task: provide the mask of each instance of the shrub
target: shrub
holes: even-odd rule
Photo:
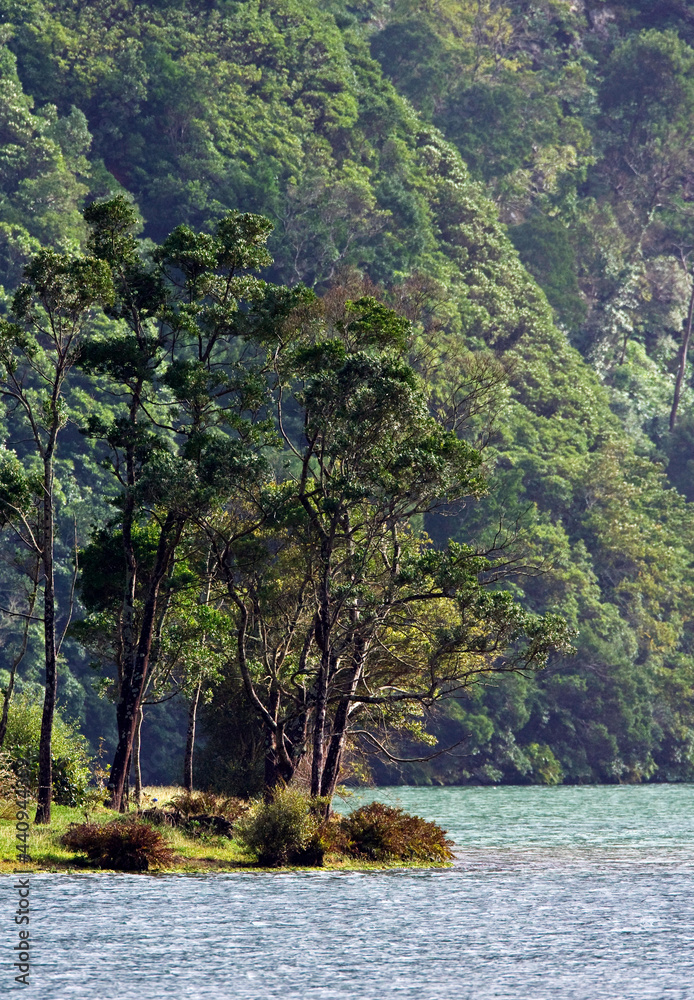
[[[56,709],[52,740],[53,788],[54,801],[60,805],[77,806],[82,804],[90,777],[88,746],[87,741],[79,732],[76,724],[66,721],[60,711]],[[7,730],[3,748],[16,774],[24,761],[28,763],[28,778],[30,790],[35,793],[38,785],[38,754],[43,706],[41,702],[20,694],[10,705]]]
[[[187,816],[175,809],[171,810],[151,808],[142,811],[138,814],[146,821],[159,825],[180,829],[191,836],[198,837],[213,835],[230,838],[233,833],[233,824],[222,815],[200,813]]]
[[[202,813],[183,818],[177,825],[190,836],[206,838],[213,836],[230,838],[234,831],[232,823],[224,817],[219,815]]]
[[[61,839],[61,843],[72,851],[83,853],[102,868],[126,871],[146,871],[151,867],[160,867],[171,863],[175,856],[174,851],[168,846],[160,833],[147,824],[125,820],[116,820],[107,824],[85,823],[71,826]]]
[[[158,825],[179,828],[189,835],[197,837],[211,835],[231,838],[236,820],[249,810],[250,804],[239,798],[218,796],[211,793],[194,793],[184,792],[174,797],[162,808],[152,807],[139,813],[143,818]]]
[[[326,805],[325,800],[310,797],[303,791],[290,787],[280,787],[275,790],[270,801],[256,803],[249,814],[238,822],[235,831],[241,843],[254,853],[261,864],[274,867],[289,863],[322,865],[328,844],[324,835],[328,824],[322,818]]]
[[[321,865],[327,853],[337,853],[371,861],[416,861],[442,862],[452,858],[452,841],[446,839],[446,832],[436,824],[408,814],[399,809],[376,803],[362,807],[347,817],[325,817],[327,800],[310,797],[297,788],[278,788],[269,802],[256,803],[249,814],[237,823],[235,832],[241,843],[254,853],[261,865],[278,866],[286,863]]]
[[[173,828],[178,827],[184,818],[179,812],[156,807],[141,810],[138,814],[141,818],[149,823]]]
[[[241,798],[220,796],[210,792],[184,792],[173,797],[167,805],[173,806],[176,811],[188,818],[196,817],[202,814],[211,815],[222,817],[232,823],[239,819],[249,808],[249,803]]]
[[[375,802],[360,808],[342,820],[342,826],[348,842],[348,851],[355,857],[375,861],[398,860],[406,861],[415,860],[441,862],[454,857],[451,851],[452,841],[446,839],[446,832],[436,824],[406,813],[401,809]]]

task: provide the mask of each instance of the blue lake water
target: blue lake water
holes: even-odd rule
[[[442,823],[456,842],[457,863],[449,870],[330,873],[252,873],[204,876],[36,875],[31,878],[33,965],[27,996],[58,1000],[203,1000],[379,1000],[392,997],[427,1000],[694,1000],[694,785],[619,787],[384,789],[358,794],[347,807],[375,797]],[[13,879],[3,876],[3,951],[0,991],[16,991],[9,953],[15,941]]]

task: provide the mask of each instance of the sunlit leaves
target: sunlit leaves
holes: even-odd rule
[[[24,515],[28,514],[37,497],[40,493],[40,480],[35,476],[30,475],[14,453],[3,446],[0,449],[0,526],[16,520]]]

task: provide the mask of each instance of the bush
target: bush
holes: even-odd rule
[[[233,833],[233,824],[222,815],[200,813],[187,816],[176,810],[149,808],[138,813],[142,818],[153,824],[177,828],[194,837],[200,837],[212,835],[230,838]]]
[[[160,867],[171,863],[175,856],[174,851],[168,846],[160,833],[147,824],[125,820],[116,820],[107,824],[86,823],[78,825],[72,825],[61,839],[61,843],[72,851],[83,853],[102,868],[126,871],[146,871],[151,867]]]
[[[348,842],[348,851],[354,857],[377,861],[397,860],[408,861],[418,860],[440,862],[451,859],[453,855],[450,849],[453,842],[446,839],[446,832],[436,824],[406,813],[400,809],[375,802],[360,808],[342,820],[342,826]]]
[[[54,801],[59,805],[76,806],[83,804],[86,790],[90,777],[90,760],[87,741],[79,732],[76,724],[66,721],[58,708],[55,713],[52,743],[53,780]],[[38,756],[43,704],[22,694],[14,699],[9,708],[8,725],[3,749],[14,772],[18,773],[23,761],[28,763],[28,778],[30,790],[35,793],[38,786]]]
[[[312,798],[297,788],[276,789],[271,801],[256,803],[249,814],[236,824],[235,833],[243,845],[254,853],[261,864],[274,867],[290,863],[322,866],[326,853],[335,853],[371,861],[417,861],[442,862],[452,858],[452,841],[446,839],[446,832],[436,824],[408,814],[399,809],[376,803],[362,807],[347,817],[324,817],[328,803],[326,799]]]
[[[205,839],[212,837],[232,838],[234,828],[231,822],[222,816],[213,814],[195,814],[182,820],[178,825],[189,836]]]
[[[12,767],[10,758],[4,751],[0,751],[0,798],[5,799],[12,799],[14,802],[17,779],[15,772]]]
[[[324,799],[312,798],[298,788],[281,787],[275,790],[271,800],[255,804],[249,815],[238,822],[235,832],[242,844],[255,854],[260,864],[274,867],[289,863],[321,865],[329,845],[324,835],[329,824],[322,818],[327,804]]]
[[[249,803],[237,798],[217,796],[212,793],[194,793],[184,792],[174,797],[162,808],[149,808],[139,813],[143,818],[156,824],[177,828],[194,837],[208,836],[231,837],[234,831],[234,822],[251,808]]]
[[[192,818],[203,814],[219,816],[233,823],[249,810],[249,803],[241,798],[220,796],[210,792],[184,792],[173,797],[167,805],[173,806],[176,811],[187,818]]]

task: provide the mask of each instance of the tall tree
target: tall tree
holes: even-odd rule
[[[16,683],[18,669],[27,652],[31,625],[36,620],[34,611],[38,595],[40,571],[40,557],[36,550],[32,548],[29,535],[35,535],[38,509],[38,484],[35,476],[28,475],[14,451],[0,447],[0,528],[6,528],[10,526],[13,532],[25,530],[21,548],[30,550],[21,561],[22,574],[28,584],[23,601],[17,591],[13,593],[10,607],[0,609],[12,626],[16,626],[18,619],[21,624],[20,639],[12,651],[7,685],[3,692],[3,702],[0,717],[0,751],[3,746],[7,730],[9,711]],[[16,635],[16,628],[11,627],[11,631]]]
[[[142,257],[132,234],[136,215],[124,197],[89,206],[84,215],[92,230],[90,246],[94,254],[110,266],[116,293],[109,315],[115,321],[111,333],[91,343],[80,360],[84,370],[101,375],[117,403],[117,415],[111,423],[93,420],[89,429],[109,449],[111,467],[120,487],[115,527],[121,539],[124,565],[123,599],[119,623],[121,662],[117,708],[118,741],[111,773],[111,804],[121,808],[162,602],[162,591],[175,569],[177,552],[188,523],[259,476],[263,465],[260,449],[268,429],[259,415],[265,400],[264,350],[246,338],[255,309],[267,321],[274,308],[287,311],[303,292],[281,294],[273,304],[271,291],[251,273],[271,262],[265,246],[272,225],[261,217],[230,212],[209,236],[181,225],[158,247]],[[138,555],[137,534],[147,524],[152,537],[147,568]]]
[[[51,740],[57,692],[57,656],[54,552],[55,538],[55,464],[59,435],[69,418],[66,396],[66,381],[77,359],[93,307],[109,301],[114,293],[108,266],[94,257],[72,256],[44,250],[35,257],[25,270],[25,282],[15,294],[12,305],[13,321],[0,320],[0,391],[7,405],[12,421],[22,425],[31,447],[26,462],[38,461],[40,469],[40,493],[38,522],[35,531],[19,507],[13,511],[19,537],[39,557],[42,569],[45,664],[45,693],[39,753],[39,789],[35,823],[49,823],[51,818],[52,780]]]
[[[303,327],[291,349],[279,355],[275,393],[277,422],[285,447],[287,473],[208,524],[208,529],[237,629],[237,666],[246,695],[267,731],[266,784],[291,780],[303,758],[311,758],[311,794],[332,796],[337,783],[345,744],[361,734],[375,746],[379,727],[391,721],[411,725],[423,708],[457,693],[483,674],[528,669],[541,664],[549,650],[567,645],[567,631],[559,618],[528,615],[503,591],[484,586],[499,577],[492,557],[457,544],[437,553],[412,523],[437,507],[477,497],[484,491],[480,454],[430,416],[426,388],[406,361],[409,324],[372,298],[347,303],[343,319],[319,314]]]

